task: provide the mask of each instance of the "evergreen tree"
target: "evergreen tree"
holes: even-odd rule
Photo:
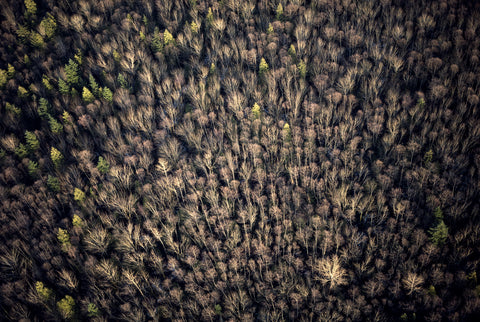
[[[65,66],[65,71],[67,78],[67,83],[71,86],[78,86],[80,82],[79,70],[79,66],[77,62],[71,59],[69,59],[69,63]]]
[[[262,56],[259,66],[259,74],[262,75],[269,70],[269,66],[264,58]]]
[[[64,157],[63,156],[61,152],[54,147],[51,148],[51,154],[50,152],[51,159],[55,167],[56,168],[58,169],[62,165]]]
[[[82,98],[84,102],[88,104],[89,103],[93,102],[95,99],[95,97],[90,91],[87,87],[83,87]]]
[[[154,32],[151,43],[152,50],[155,52],[159,52],[162,50],[163,46],[162,40],[160,34],[158,27],[155,27]]]
[[[104,174],[108,172],[109,170],[109,164],[101,155],[98,160],[97,167],[100,173]]]
[[[430,236],[430,240],[436,245],[440,246],[443,245],[448,237],[448,228],[442,219],[436,225],[435,227],[429,229]]]
[[[102,92],[103,94],[103,98],[109,102],[112,102],[113,98],[113,94],[111,90],[107,87],[104,87]]]
[[[64,319],[71,319],[74,315],[75,302],[73,298],[71,296],[67,295],[65,297],[58,302],[57,303],[57,307],[61,315]]]
[[[34,152],[38,150],[40,145],[39,141],[35,133],[34,132],[26,131],[25,134],[25,138],[30,152]]]

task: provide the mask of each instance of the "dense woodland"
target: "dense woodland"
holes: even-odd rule
[[[178,0],[57,0],[3,0],[0,11],[0,320],[27,321],[93,320],[98,321],[467,321],[480,320],[480,81],[480,7],[477,1],[325,0]]]

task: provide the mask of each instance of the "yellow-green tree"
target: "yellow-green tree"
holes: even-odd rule
[[[75,303],[74,299],[71,296],[67,295],[65,297],[58,302],[57,303],[57,307],[59,312],[64,319],[71,319],[74,315]]]
[[[255,118],[253,119],[257,119],[259,118],[261,114],[261,110],[260,106],[256,103],[255,102],[251,110],[252,114],[252,116]]]
[[[42,301],[47,302],[50,298],[52,294],[52,290],[44,286],[43,282],[37,281],[35,285],[35,288],[37,293],[42,300]]]
[[[264,58],[262,56],[259,66],[259,74],[262,75],[269,70],[269,66]]]
[[[79,188],[75,188],[74,191],[74,200],[80,202],[80,203],[84,201],[86,197],[85,192],[84,192],[80,189]]]
[[[54,147],[52,147],[50,153],[51,159],[55,167],[56,168],[58,169],[62,165],[64,157],[63,156],[61,152]]]
[[[85,103],[90,103],[94,101],[95,99],[94,95],[91,92],[87,87],[83,87],[82,98]]]
[[[47,16],[40,22],[39,29],[40,33],[48,40],[48,39],[52,38],[56,31],[57,25],[55,18],[49,13],[47,13]]]
[[[57,237],[57,238],[61,245],[63,251],[68,251],[68,249],[71,245],[70,240],[70,236],[66,229],[58,228]]]
[[[164,32],[163,39],[164,37],[164,45],[167,46],[171,44],[174,44],[175,42],[173,35],[166,29]]]
[[[8,79],[7,76],[7,71],[6,71],[2,69],[0,69],[0,88],[1,88],[6,84]]]
[[[36,15],[37,9],[36,3],[32,0],[25,0],[24,2],[26,9],[26,13],[27,17],[33,18]]]

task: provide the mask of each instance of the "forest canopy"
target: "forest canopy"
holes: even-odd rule
[[[27,321],[480,321],[480,126],[480,4],[475,1],[449,0],[310,0],[154,0],[70,0],[3,0],[0,13],[0,320]]]

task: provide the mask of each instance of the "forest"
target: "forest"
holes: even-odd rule
[[[480,2],[461,0],[31,0],[1,0],[0,13],[0,321],[480,321]]]

